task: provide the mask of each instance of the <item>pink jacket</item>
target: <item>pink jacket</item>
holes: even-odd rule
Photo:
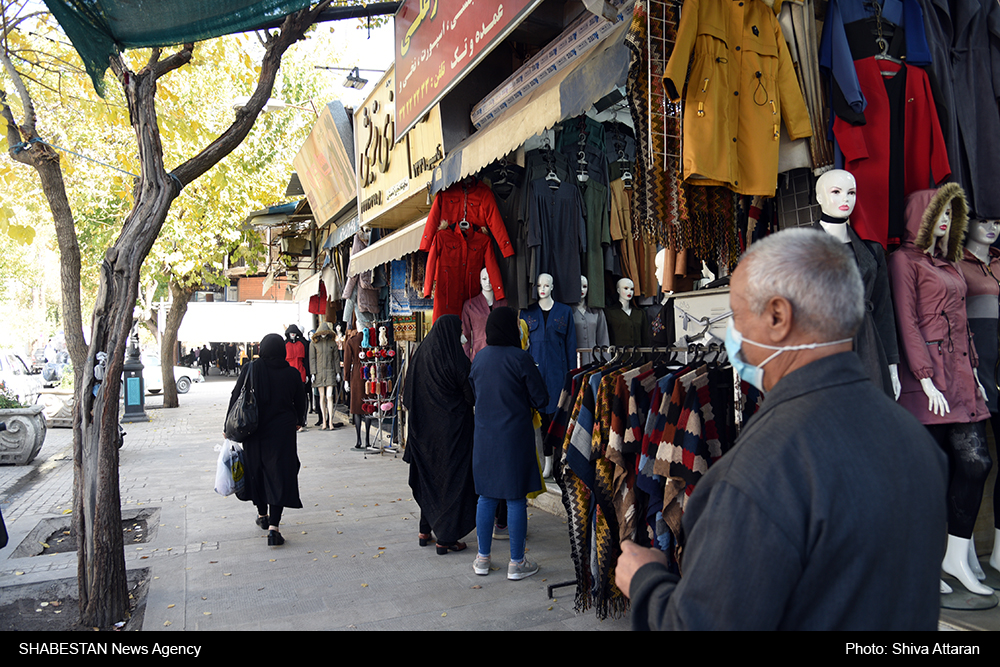
[[[936,190],[922,190],[907,196],[905,210],[906,227],[902,246],[888,257],[888,264],[901,352],[899,369],[901,392],[898,402],[924,424],[966,423],[979,421],[990,417],[985,402],[979,392],[974,370],[978,363],[968,324],[966,308],[966,281],[958,265],[964,249],[962,243],[967,223],[967,210],[964,193],[958,184],[948,184]],[[947,253],[937,250],[932,257],[925,252],[934,242],[933,228],[940,214],[949,202],[953,206]],[[951,411],[942,418],[928,410],[928,400],[918,381],[928,377],[947,400]]]

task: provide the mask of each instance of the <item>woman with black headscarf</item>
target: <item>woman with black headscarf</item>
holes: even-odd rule
[[[549,400],[546,385],[530,354],[521,349],[518,315],[508,307],[494,309],[487,319],[486,330],[487,347],[479,352],[472,364],[470,379],[476,401],[473,470],[476,490],[479,495],[477,521],[478,554],[473,567],[475,574],[487,575],[491,564],[490,557],[495,513],[499,500],[506,500],[511,559],[508,568],[508,579],[522,579],[538,572],[538,565],[524,558],[527,516],[526,497],[529,492],[541,490],[541,478],[537,460],[531,410],[543,408]]]
[[[454,314],[438,317],[429,333],[413,353],[403,389],[403,404],[408,410],[408,438],[403,460],[410,464],[409,485],[421,510],[419,544],[425,547],[435,534],[438,555],[464,550],[467,544],[457,541],[475,528],[477,499],[472,474],[473,433],[474,429],[473,398],[468,380],[470,363],[463,350],[461,340],[461,319]]]
[[[258,407],[258,428],[243,443],[245,455],[245,475],[247,494],[258,510],[257,525],[268,531],[268,545],[277,546],[285,542],[278,529],[283,508],[302,508],[297,482],[297,474],[300,466],[296,449],[296,428],[304,425],[305,394],[299,371],[289,365],[286,359],[285,340],[278,334],[268,334],[260,343],[260,357],[243,368],[231,396],[230,409],[240,394],[244,384],[250,376]]]

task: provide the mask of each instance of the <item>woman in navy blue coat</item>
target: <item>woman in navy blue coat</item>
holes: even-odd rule
[[[535,447],[531,408],[542,409],[549,399],[545,383],[531,356],[521,349],[517,315],[511,308],[503,307],[494,310],[487,319],[486,330],[487,347],[479,352],[472,364],[470,380],[476,400],[473,469],[476,491],[480,496],[477,509],[478,555],[474,564],[474,572],[484,575],[489,573],[493,525],[497,504],[502,498],[507,501],[511,559],[508,569],[508,579],[521,579],[537,572],[539,566],[524,559],[524,547],[527,521],[526,494],[542,489]]]

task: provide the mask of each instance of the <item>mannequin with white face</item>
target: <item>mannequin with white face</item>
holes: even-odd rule
[[[823,214],[820,221],[822,228],[842,242],[848,243],[847,225],[851,214],[855,208],[857,193],[856,181],[853,175],[846,171],[834,169],[826,172],[817,179],[816,188],[816,196]]]
[[[975,257],[985,264],[990,262],[989,248],[1000,236],[1000,220],[970,220],[965,246]]]
[[[951,223],[951,204],[949,203],[942,211],[931,230],[933,241],[925,251],[928,255],[933,256],[938,253],[947,255]],[[928,398],[930,411],[940,416],[950,413],[951,409],[945,396],[934,384],[932,378],[923,378],[919,380],[922,389]]]
[[[907,197],[907,241],[888,258],[893,277],[894,303],[898,312],[901,359],[910,365],[902,376],[903,390],[899,402],[925,425],[937,444],[948,456],[948,491],[945,497],[948,509],[947,542],[941,569],[954,577],[972,594],[990,596],[993,591],[978,580],[971,553],[975,516],[979,509],[989,458],[986,449],[987,436],[984,417],[988,417],[984,391],[975,372],[972,325],[968,317],[968,279],[963,274],[962,250],[954,241],[966,230],[964,193],[958,184],[949,183],[933,191],[919,191]],[[929,377],[917,377],[920,368],[932,365]],[[943,594],[952,590],[941,581]],[[996,345],[996,327],[994,322],[992,338]],[[981,343],[977,336],[974,342],[976,348]]]
[[[579,303],[575,306],[577,310],[582,313],[587,311],[586,298],[589,291],[589,282],[586,276],[581,275],[581,295]]]
[[[932,229],[932,234],[934,238],[934,242],[929,246],[925,252],[932,256],[937,253],[947,254],[951,227],[952,215],[952,208],[950,202],[940,214]]]
[[[627,315],[631,315],[632,308],[631,301],[634,295],[634,285],[633,281],[627,278],[621,278],[617,284],[617,292],[622,311]]]
[[[857,185],[855,177],[845,170],[833,169],[822,174],[817,180],[815,188],[816,199],[821,208],[822,214],[817,226],[851,248],[859,262],[865,284],[866,300],[870,301],[870,313],[865,319],[871,318],[882,348],[887,351],[896,349],[896,334],[893,323],[894,315],[888,293],[889,289],[887,276],[884,271],[884,254],[880,247],[876,248],[870,242],[868,251],[861,247],[864,243],[850,228],[850,217],[854,210],[857,199]],[[885,367],[888,371],[893,397],[898,399],[901,391],[897,364],[891,363]],[[873,350],[861,349],[870,342],[862,340],[859,333],[857,351],[869,368],[876,363]],[[870,259],[858,255],[863,251],[876,258],[876,269],[867,274],[861,264],[863,258],[870,264]],[[876,384],[881,384],[881,374],[871,375]],[[884,293],[885,299],[879,300],[873,297]],[[872,358],[866,360],[866,354]]]
[[[592,348],[610,345],[607,323],[604,310],[599,308],[589,308],[586,304],[586,298],[589,291],[589,282],[586,276],[581,276],[581,299],[574,309],[573,315],[577,338],[577,347],[581,350],[579,355],[581,363],[588,364],[593,360]],[[592,351],[584,351],[583,348],[587,348]]]
[[[616,290],[620,307],[606,309],[606,316],[609,332],[610,344],[616,346],[635,346],[646,347],[652,345],[652,331],[645,309],[633,306],[632,301],[634,294],[634,282],[628,278],[622,278],[617,282]]]
[[[977,372],[977,378],[982,377],[983,383],[997,385],[1000,379],[996,373],[997,361],[1000,357],[996,333],[1000,316],[997,295],[993,292],[992,276],[1000,276],[1000,252],[991,250],[991,246],[1000,236],[1000,220],[979,219],[970,221],[964,248],[968,251],[961,265],[969,286],[967,301],[970,328],[974,335],[980,363]],[[995,516],[994,545],[989,564],[994,569],[1000,571],[1000,516]],[[974,541],[969,541],[968,561],[973,574],[980,580],[986,577],[979,564]],[[990,410],[990,419],[994,433],[1000,433],[1000,412],[997,400],[987,396],[987,405]],[[989,293],[979,286],[989,284]],[[996,484],[993,491],[995,504],[997,491]]]
[[[544,438],[556,409],[563,382],[568,371],[577,365],[577,340],[572,307],[553,299],[554,281],[552,274],[540,273],[536,278],[537,303],[521,310],[520,319],[527,325],[529,341],[527,351],[535,362],[545,382],[550,399],[545,407],[540,409],[542,438],[536,440],[536,444],[542,444],[545,461],[543,476],[551,474],[554,453],[551,443],[546,442]]]
[[[481,275],[480,280],[482,293],[488,304],[488,305],[492,306],[494,302],[494,292],[487,269],[483,268],[481,271]]]
[[[462,325],[462,333],[460,337],[464,350],[469,359],[473,360],[478,352],[486,345],[486,337],[485,330],[487,318],[494,308],[509,305],[505,298],[496,298],[496,294],[487,269],[483,268],[480,274],[480,282],[481,292],[467,300],[463,304],[461,315]]]
[[[538,275],[537,282],[538,304],[542,310],[549,311],[552,309],[554,302],[552,295],[554,284],[553,277],[549,274],[543,273]]]

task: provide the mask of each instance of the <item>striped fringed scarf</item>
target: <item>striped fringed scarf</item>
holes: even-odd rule
[[[621,552],[617,514],[614,503],[614,483],[615,465],[606,455],[611,431],[613,396],[621,372],[616,372],[602,378],[598,391],[597,408],[592,435],[591,446],[594,475],[592,490],[595,508],[593,526],[594,564],[594,602],[597,618],[603,620],[609,616],[620,617],[628,608],[628,601],[614,583],[613,569]]]
[[[678,198],[679,190],[680,120],[677,105],[672,105],[665,95],[662,84],[663,66],[671,53],[649,52],[649,45],[658,50],[666,37],[668,52],[676,39],[675,31],[678,20],[676,7],[671,3],[663,5],[666,15],[650,17],[645,2],[636,2],[632,23],[625,37],[625,43],[632,53],[626,83],[626,89],[636,135],[636,162],[633,181],[632,229],[634,238],[676,248],[676,228],[682,212]]]
[[[589,429],[592,425],[594,403],[593,394],[585,378],[577,394],[566,428],[566,433],[563,443],[561,464],[558,468],[560,473],[556,480],[562,492],[562,500],[566,510],[572,559],[576,574],[576,592],[574,609],[580,614],[592,606],[592,591],[593,579],[590,567],[590,530],[592,497],[589,486],[580,475],[580,471],[589,468],[589,453],[585,456],[574,442],[580,444],[589,439]],[[581,413],[584,423],[580,425]]]

